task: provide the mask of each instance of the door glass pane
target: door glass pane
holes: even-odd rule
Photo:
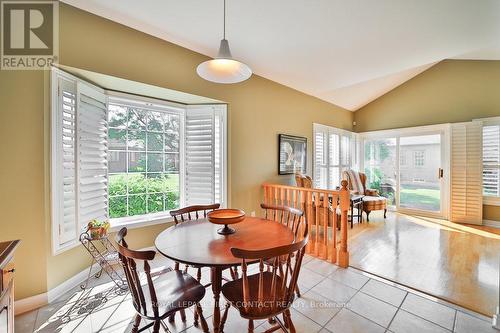
[[[441,168],[441,134],[400,137],[400,207],[421,210],[437,212],[441,211],[440,202],[440,187],[439,168]]]
[[[388,138],[386,139],[367,140],[364,147],[365,151],[364,158],[365,173],[367,177],[366,186],[370,189],[374,189],[378,190],[379,194],[387,198],[389,206],[395,206],[396,180],[396,138]]]

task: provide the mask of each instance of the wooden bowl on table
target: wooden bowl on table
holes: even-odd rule
[[[209,212],[207,215],[208,220],[213,224],[217,224],[224,225],[224,228],[218,229],[217,232],[222,235],[227,235],[232,234],[236,231],[234,229],[229,227],[228,225],[239,223],[245,219],[245,212],[239,209],[220,209]]]

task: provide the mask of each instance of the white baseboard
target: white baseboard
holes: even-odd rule
[[[25,298],[15,301],[14,305],[14,309],[15,315],[18,315],[41,307],[47,304],[48,304],[48,298],[47,293],[42,293],[37,295],[36,295]]]
[[[70,290],[84,282],[88,275],[88,267],[83,270],[52,289],[45,293],[39,294],[15,301],[15,316],[26,312],[31,311],[53,302]],[[97,272],[100,267],[96,262],[92,267],[93,274]],[[138,249],[142,251],[147,250],[155,250],[154,246],[140,249]]]
[[[73,276],[54,288],[45,293],[40,294],[21,299],[15,301],[14,307],[15,311],[15,316],[26,312],[31,311],[46,305],[56,300],[70,290],[75,287],[81,284],[87,277],[89,268],[85,268],[84,270],[80,272]],[[94,264],[92,268],[95,273],[98,268],[98,264]]]
[[[499,228],[500,230],[500,221],[490,220],[483,220],[483,225],[486,226],[497,228]]]
[[[59,285],[48,291],[48,304],[56,300],[61,296],[73,288],[81,284],[87,277],[89,273],[88,272],[89,268],[85,268],[84,270],[78,273],[72,277],[66,280]],[[99,267],[97,263],[92,266],[92,272],[96,272]]]

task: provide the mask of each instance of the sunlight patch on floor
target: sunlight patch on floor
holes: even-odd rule
[[[404,216],[413,222],[421,225],[427,227],[436,228],[456,232],[464,233],[468,233],[488,238],[500,240],[500,235],[486,230],[482,230],[477,227],[475,227],[468,225],[456,223],[445,220],[432,218],[412,216]]]

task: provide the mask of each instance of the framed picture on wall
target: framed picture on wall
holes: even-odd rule
[[[278,158],[279,162],[278,169],[278,175],[284,175],[293,174],[297,172],[302,173],[306,173],[307,157],[307,138],[283,134],[279,134],[279,154]]]

